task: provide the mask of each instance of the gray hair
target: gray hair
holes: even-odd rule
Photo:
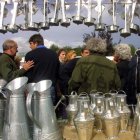
[[[3,47],[3,51],[4,51],[17,46],[17,43],[13,40],[7,39],[9,40],[5,40],[2,46]]]
[[[119,44],[115,46],[115,55],[119,56],[120,59],[125,60],[129,60],[131,57],[131,49],[129,45],[127,44]]]
[[[107,50],[107,45],[106,40],[104,40],[100,38],[92,38],[88,40],[86,44],[87,47],[85,48],[88,49],[92,52],[94,52],[105,53]]]

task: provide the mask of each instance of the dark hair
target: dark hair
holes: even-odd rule
[[[60,56],[61,52],[64,52],[62,51],[67,52],[63,49],[59,49],[57,53],[58,57]]]
[[[35,34],[31,36],[29,40],[29,42],[37,43],[39,45],[44,45],[44,41],[43,37],[39,34]]]

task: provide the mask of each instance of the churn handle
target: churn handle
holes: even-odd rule
[[[63,94],[60,99],[54,107],[55,111],[61,102],[62,103],[63,100],[66,100],[65,96]]]
[[[0,94],[2,94],[2,95],[6,100],[7,98],[7,97],[5,93],[1,91],[0,90]]]
[[[82,95],[89,97],[88,93],[86,92],[82,92],[78,95],[78,99],[80,96],[84,96]]]
[[[35,92],[36,91],[31,91],[33,92],[29,92],[27,97],[26,100],[26,104],[27,112],[31,120],[41,129],[41,127],[38,121],[34,118],[31,108],[31,103],[33,95]]]
[[[126,92],[124,90],[120,90],[116,93],[119,94],[117,93],[121,92],[126,95]]]

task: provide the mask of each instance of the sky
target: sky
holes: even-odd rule
[[[70,26],[66,28],[67,27],[62,27],[61,25],[57,26],[51,26],[49,30],[40,30],[39,32],[33,31],[20,31],[19,29],[18,33],[14,33],[8,32],[4,34],[0,33],[0,52],[2,52],[2,45],[5,39],[12,39],[16,41],[17,41],[19,48],[19,52],[26,52],[30,51],[28,40],[32,34],[40,33],[44,38],[45,46],[49,47],[53,44],[60,46],[58,47],[70,46],[75,47],[81,45],[83,45],[83,36],[86,32],[86,34],[91,34],[89,33],[94,32],[95,28],[96,27],[92,26],[89,27],[83,24],[79,25],[76,24],[71,20]],[[136,34],[130,34],[132,35],[126,38],[120,36],[120,32],[118,32],[112,34],[113,39],[113,43],[118,43],[121,38],[121,43],[125,43],[132,44],[137,48],[139,48],[140,46],[140,37]],[[112,25],[112,16],[108,13],[108,9],[109,9],[111,5],[109,4],[104,4],[105,8],[105,9],[102,14],[102,23],[106,24],[107,25]],[[122,12],[123,14],[123,9],[122,6],[120,10],[118,7],[117,20],[117,24],[119,27],[119,29],[124,28],[124,21],[121,17]],[[39,5],[37,13],[33,16],[33,22],[41,22],[43,19],[43,15],[41,11],[41,6],[43,5]],[[76,15],[76,5],[71,5],[66,11],[66,15],[69,19]],[[10,24],[11,22],[11,16],[12,18],[11,12],[13,5],[11,4],[7,6],[8,12],[7,18],[6,16],[3,21],[4,25]],[[87,5],[83,3],[81,10],[81,16],[87,17]],[[19,15],[16,19],[16,23],[17,25],[25,23],[24,22],[24,15]],[[92,17],[96,18],[95,25],[97,22],[97,12],[93,7],[92,16]],[[140,25],[140,20],[138,16],[134,16],[134,23]],[[50,11],[49,18],[53,17],[54,11],[53,7]],[[59,18],[61,18],[61,12],[59,12]],[[74,0],[70,1],[74,3]],[[83,1],[86,2],[86,0]]]

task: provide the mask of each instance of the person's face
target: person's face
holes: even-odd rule
[[[83,58],[84,57],[90,55],[90,51],[85,49],[81,54]]]
[[[66,52],[64,51],[62,51],[59,56],[59,60],[63,62],[64,60],[65,62]]]
[[[14,46],[10,48],[10,54],[15,57],[17,52],[18,52],[18,47],[19,46],[15,45]]]
[[[37,43],[31,42],[29,42],[30,46],[30,47],[32,50],[36,49],[37,45]]]
[[[74,53],[73,53],[70,59],[72,59],[76,58],[77,55]]]

